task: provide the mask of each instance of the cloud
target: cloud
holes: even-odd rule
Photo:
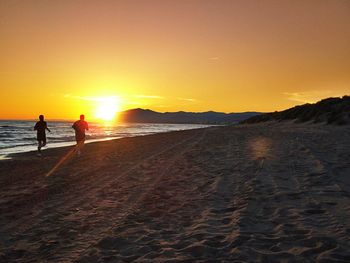
[[[304,103],[314,103],[323,99],[330,97],[338,97],[342,96],[342,94],[329,90],[322,90],[318,91],[314,90],[315,91],[297,92],[291,92],[293,93],[286,92],[282,93],[287,96],[288,96],[287,99],[293,101]]]
[[[137,95],[134,97],[139,98],[154,99],[164,99],[164,97],[156,95]]]
[[[65,94],[64,96],[65,98],[69,98],[81,100],[88,101],[105,102],[119,100],[119,98],[118,96],[114,96],[96,97],[91,97],[77,96],[69,94]]]
[[[127,104],[132,105],[145,105],[145,103],[134,101],[127,101]]]
[[[191,98],[183,98],[179,97],[176,99],[190,102],[195,102],[198,100]]]

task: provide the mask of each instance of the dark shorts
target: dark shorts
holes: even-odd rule
[[[37,134],[37,141],[41,141],[46,142],[46,135],[44,134]]]
[[[81,143],[85,141],[85,134],[81,133],[76,133],[76,137],[75,135],[76,139],[77,144],[79,142],[81,142]]]

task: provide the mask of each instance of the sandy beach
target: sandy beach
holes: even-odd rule
[[[81,157],[70,152],[72,147],[45,150],[41,158],[32,153],[18,154],[13,159],[0,161],[0,262],[226,262],[350,262],[350,137],[349,126],[335,126],[270,122],[261,124],[209,128],[160,134],[87,144]]]

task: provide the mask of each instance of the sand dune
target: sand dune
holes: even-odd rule
[[[81,157],[71,156],[49,176],[46,176],[62,157],[66,156],[71,148],[46,150],[44,158],[37,158],[32,153],[19,155],[12,160],[0,161],[0,262],[169,262],[180,261],[223,262],[350,262],[350,161],[350,133],[346,127],[332,127],[320,125],[266,123],[254,125],[230,127],[217,127],[123,139],[89,144]]]

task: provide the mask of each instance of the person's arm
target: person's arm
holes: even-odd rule
[[[89,127],[87,121],[86,124],[86,130],[89,130]]]
[[[47,127],[47,123],[45,123],[45,129],[49,131],[50,132],[52,131]]]
[[[37,122],[34,127],[34,130],[37,130]]]

